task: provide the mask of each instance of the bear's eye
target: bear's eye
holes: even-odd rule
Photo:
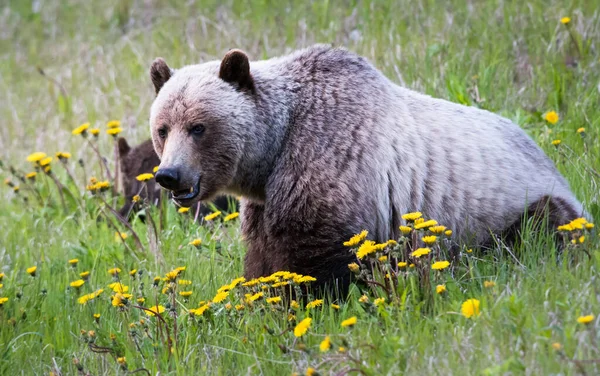
[[[205,129],[204,125],[200,124],[197,124],[192,127],[191,127],[189,131],[191,135],[198,136],[202,134],[204,134],[203,133]]]
[[[167,132],[168,134],[166,127],[160,127],[162,128],[158,129],[158,136],[163,139],[165,139],[167,136]]]

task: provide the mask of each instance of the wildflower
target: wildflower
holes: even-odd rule
[[[310,327],[311,325],[312,320],[309,316],[301,321],[296,325],[294,329],[294,333],[295,337],[300,337],[304,335]]]
[[[115,128],[119,128],[121,123],[119,120],[111,120],[106,124],[107,128],[111,129]]]
[[[358,234],[356,234],[353,236],[347,241],[342,244],[345,246],[352,247],[357,245],[365,239],[368,234],[368,230],[363,230]]]
[[[298,309],[299,307],[299,305],[297,301],[296,300],[292,300],[290,303],[290,307],[294,309]]]
[[[210,303],[208,303],[201,305],[199,308],[195,309],[190,309],[189,312],[190,314],[194,314],[196,316],[202,316],[204,312],[208,310],[210,307]]]
[[[230,292],[219,292],[221,293],[217,293],[217,295],[213,298],[213,302],[217,303],[221,303],[223,301],[228,297],[229,293]]]
[[[198,247],[202,244],[202,240],[198,238],[193,240],[188,244],[196,247]]]
[[[385,304],[385,298],[383,297],[379,298],[378,298],[373,301],[373,304],[377,306],[382,305],[384,302]]]
[[[280,296],[275,296],[277,297],[274,297],[266,299],[266,302],[272,304],[280,303],[282,299],[281,298]]]
[[[344,347],[340,347],[339,346],[338,351],[343,353],[346,352],[346,348]]]
[[[141,298],[137,298],[136,301],[137,303],[141,305],[145,303],[145,298],[143,297],[139,297]]]
[[[225,306],[225,307],[227,310],[231,310],[233,307],[234,306],[230,303],[227,303]]]
[[[409,234],[412,230],[412,228],[408,226],[400,226],[399,228],[403,235],[405,235]]]
[[[191,285],[192,283],[192,281],[190,280],[179,279],[178,282],[179,285]]]
[[[333,304],[332,302],[331,306],[333,309],[338,310],[340,309],[340,306],[336,304]]]
[[[67,152],[58,152],[55,154],[58,159],[62,161],[63,160],[70,159],[71,157],[71,153]]]
[[[125,365],[126,363],[126,357],[118,357],[117,359],[117,363],[121,365]]]
[[[118,127],[114,128],[111,128],[106,131],[106,133],[114,137],[115,137],[120,133],[122,132],[122,128]]]
[[[585,242],[585,236],[580,236],[578,240],[580,244]]]
[[[311,276],[302,276],[298,278],[294,278],[294,282],[299,283],[297,284],[306,283],[317,281],[315,280],[317,279]]]
[[[484,287],[487,288],[491,288],[496,286],[496,283],[493,281],[484,281]]]
[[[94,299],[104,292],[103,291],[103,289],[99,289],[92,293],[81,296],[78,300],[78,303],[84,305],[89,301]]]
[[[85,123],[81,125],[73,130],[72,129],[72,134],[75,135],[85,135],[85,133],[90,126],[90,123]]]
[[[586,223],[584,226],[585,228],[589,230],[593,229],[595,225],[592,223]]]
[[[233,213],[228,215],[224,217],[223,221],[226,222],[227,222],[236,218],[239,216],[239,212],[235,212]]]
[[[437,226],[433,226],[429,228],[429,231],[435,234],[439,234],[443,233],[446,229],[446,227],[444,226],[439,225]]]
[[[36,175],[37,177],[37,172],[34,171],[34,172],[27,173],[25,176],[27,179],[31,180],[35,179]]]
[[[96,313],[94,314],[93,315],[94,319],[97,321],[101,318],[101,314],[97,313]]]
[[[242,286],[247,287],[251,287],[256,285],[260,283],[260,282],[257,278],[253,279],[244,283],[242,283]]]
[[[0,283],[2,281],[5,276],[5,273],[0,273]]]
[[[215,219],[216,218],[221,215],[221,211],[217,211],[217,212],[212,213],[204,217],[204,220],[207,221],[211,221]]]
[[[317,375],[317,371],[312,367],[308,367],[305,373],[305,376],[315,376]]]
[[[558,342],[554,342],[553,344],[552,342],[552,348],[557,351],[561,350],[562,349],[562,345]]]
[[[562,17],[560,20],[561,23],[565,25],[569,24],[571,22],[571,18],[569,17]]]
[[[156,173],[158,171],[159,167],[160,166],[155,166],[152,171],[154,172],[152,173]]]
[[[596,317],[592,314],[584,316],[581,316],[577,318],[577,322],[581,324],[588,324],[592,322],[595,318]]]
[[[0,297],[0,307],[4,305],[4,303],[5,303],[10,299],[7,297]]]
[[[75,267],[78,264],[79,260],[80,259],[74,258],[76,259],[72,259],[68,260],[68,262],[71,266]]]
[[[40,152],[35,152],[31,154],[26,158],[27,161],[32,163],[36,163],[43,159],[47,157],[46,153]]]
[[[367,240],[359,247],[357,252],[356,255],[359,259],[363,259],[366,256],[375,252],[376,252],[375,242],[373,241]]]
[[[133,277],[136,275],[137,271],[137,269],[133,269],[131,270],[130,270],[129,274],[132,278]]]
[[[134,195],[132,198],[132,202],[135,203],[139,202],[141,199],[142,198],[138,195]]]
[[[324,340],[321,342],[319,347],[321,352],[326,352],[331,348],[331,344],[330,337],[328,336],[326,336]]]
[[[344,327],[350,327],[355,325],[357,321],[357,317],[355,316],[354,316],[342,321],[341,326]]]
[[[451,231],[453,230],[447,230],[443,233],[447,236],[451,236],[453,232]]]
[[[560,139],[556,139],[551,142],[553,144],[551,145],[558,146],[561,144],[561,140]]]
[[[437,236],[432,235],[428,236],[422,237],[422,240],[424,243],[429,245],[435,243],[437,239]]]
[[[272,285],[271,287],[276,288],[285,286],[289,285],[289,282],[288,281],[284,281],[282,282],[278,282]]]
[[[436,226],[438,223],[437,221],[433,220],[429,220],[425,221],[415,225],[414,228],[418,230],[419,229]]]
[[[448,290],[446,290],[446,286],[445,284],[441,284],[436,286],[436,293],[438,294],[442,294]]]
[[[378,259],[378,261],[383,262],[387,261],[388,257],[385,255],[381,256]]]
[[[132,294],[126,294],[116,293],[112,298],[112,305],[116,307],[121,307],[125,306],[128,302],[128,300],[132,298]]]
[[[178,213],[184,214],[182,213],[187,213],[190,209],[189,207],[181,207],[178,209]]]
[[[359,302],[362,303],[366,303],[370,300],[369,299],[367,295],[363,295],[359,298]]]
[[[165,277],[165,281],[172,282],[176,280],[180,273],[176,270],[174,270],[167,273],[166,273]]]
[[[91,134],[96,137],[99,135],[100,131],[100,129],[96,128],[94,128],[89,130],[90,134]]]
[[[476,299],[469,299],[462,303],[461,310],[462,315],[466,317],[466,318],[470,318],[474,316],[479,316],[480,314],[480,301]]]
[[[309,309],[322,306],[323,302],[323,300],[322,299],[318,299],[308,303],[306,306],[307,309]]]
[[[433,263],[431,267],[434,270],[442,270],[446,268],[450,265],[450,262],[446,261],[438,261],[434,263]]]
[[[264,294],[263,292],[259,292],[252,295],[248,294],[246,294],[246,301],[249,302],[253,302],[257,300],[258,300],[264,296]]]
[[[238,311],[240,311],[244,309],[246,307],[242,304],[237,304],[239,305],[235,305],[235,309]]]
[[[147,181],[154,178],[154,175],[150,173],[144,173],[136,176],[136,180],[143,182]]]
[[[406,262],[402,261],[397,263],[398,267],[403,268],[407,266],[409,264]]]
[[[26,271],[30,276],[35,277],[37,269],[37,266],[32,266],[34,267],[27,268]]]
[[[79,273],[80,277],[85,280],[87,280],[89,277],[90,273],[89,271],[86,271]]]
[[[126,233],[120,232],[115,232],[115,241],[123,240],[127,239],[128,235]]]
[[[112,268],[108,270],[108,273],[114,276],[117,276],[121,271],[121,269],[117,267],[113,268]]]
[[[155,315],[163,313],[165,311],[165,307],[161,305],[157,305],[152,307],[148,309],[150,310],[145,311],[148,316],[155,316]]]
[[[79,279],[79,280],[74,281],[70,283],[70,286],[76,289],[78,289],[82,286],[84,285],[85,281],[83,279]]]
[[[115,282],[108,285],[108,287],[112,289],[114,292],[124,294],[122,293],[126,293],[129,289],[129,287],[125,285],[124,285],[120,282]]]
[[[428,248],[418,248],[418,249],[412,252],[411,255],[412,257],[416,257],[417,258],[430,253],[432,251]]]
[[[414,221],[418,219],[422,216],[422,213],[420,212],[412,212],[402,215],[402,217],[403,219],[410,222]]]
[[[544,115],[544,119],[548,122],[553,125],[557,123],[559,120],[559,115],[554,111],[550,111],[545,114]]]
[[[474,251],[471,249],[467,249],[466,251],[467,253],[471,253]]]
[[[350,263],[349,265],[348,263],[348,267],[352,272],[356,273],[358,272],[360,268],[358,264],[356,263]]]
[[[581,128],[578,128],[576,132],[579,134],[583,135],[585,132],[585,128],[583,127],[579,127]]]

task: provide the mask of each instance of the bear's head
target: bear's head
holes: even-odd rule
[[[155,176],[159,184],[172,192],[174,201],[181,206],[188,207],[200,200],[208,200],[220,191],[226,190],[235,184],[234,179],[242,157],[246,154],[245,143],[250,139],[256,115],[256,108],[253,98],[255,94],[254,81],[250,71],[248,56],[238,50],[229,51],[221,62],[212,62],[184,67],[176,70],[170,69],[163,59],[157,58],[151,66],[150,73],[157,95],[151,109],[150,122],[153,145],[162,162]]]

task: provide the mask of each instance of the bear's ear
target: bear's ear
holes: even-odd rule
[[[170,69],[164,59],[160,58],[156,58],[152,64],[150,69],[150,73],[151,79],[154,85],[156,94],[159,92],[162,87],[171,77],[174,71]]]
[[[127,142],[125,138],[121,137],[119,137],[117,141],[117,146],[119,155],[122,161],[124,156],[128,154],[131,149]]]
[[[237,85],[239,89],[249,90],[254,93],[254,81],[250,73],[250,66],[248,56],[243,52],[241,50],[233,49],[226,54],[221,62],[219,74],[219,78],[220,78],[229,83]]]

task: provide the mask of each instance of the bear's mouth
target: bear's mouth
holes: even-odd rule
[[[197,197],[200,191],[200,178],[198,178],[194,186],[187,190],[172,191],[172,199],[179,205],[183,207],[185,202],[189,202]]]

